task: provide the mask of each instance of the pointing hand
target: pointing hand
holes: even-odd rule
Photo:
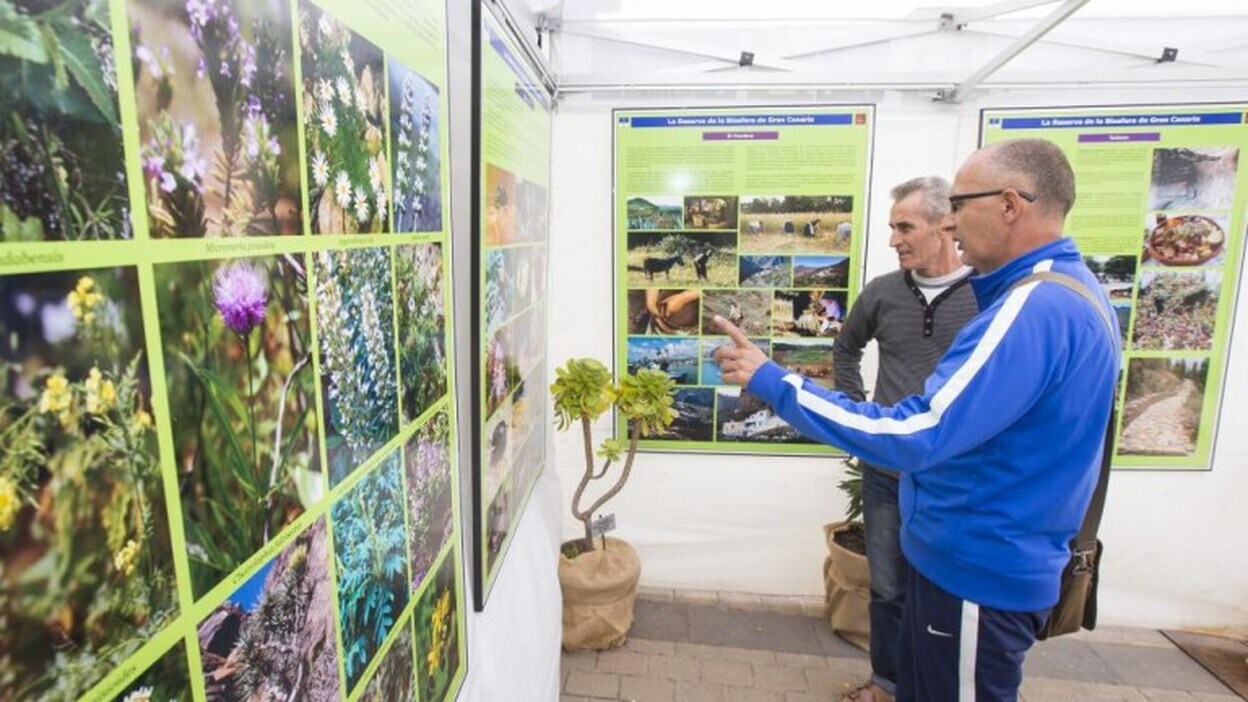
[[[718,328],[730,337],[732,344],[722,346],[714,352],[714,359],[720,369],[724,381],[746,387],[756,370],[769,360],[765,353],[748,339],[742,330],[721,316],[715,315],[714,321]]]

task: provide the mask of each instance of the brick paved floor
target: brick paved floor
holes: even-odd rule
[[[760,603],[746,598],[705,594],[639,600],[630,641],[620,649],[605,652],[565,653],[562,657],[562,702],[617,701],[664,702],[839,702],[841,695],[866,678],[870,670],[866,654],[838,639],[808,603],[793,603],[783,611],[760,611]],[[1233,702],[1240,699],[1155,630],[1105,627],[1096,630],[1040,643],[1029,653],[1022,693],[1023,702],[1119,701],[1124,702]]]

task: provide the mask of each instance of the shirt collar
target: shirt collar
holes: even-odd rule
[[[975,293],[981,310],[986,309],[1007,292],[1014,283],[1032,272],[1036,264],[1047,259],[1059,260],[1069,262],[1082,260],[1074,241],[1066,236],[1023,254],[990,273],[972,276],[969,281]]]

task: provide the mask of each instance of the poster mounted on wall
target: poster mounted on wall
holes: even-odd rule
[[[384,11],[339,0],[74,0],[64,3],[1,1],[0,89],[7,99],[0,109],[0,583],[0,700],[392,699],[418,689],[422,699],[452,699],[465,677],[465,590],[459,543],[449,233],[447,220],[445,6],[437,0],[404,3]]]
[[[716,314],[733,321],[779,363],[832,387],[834,380],[831,347],[862,281],[874,108],[867,105],[813,105],[796,107],[770,107],[618,110],[614,112],[615,184],[615,361],[618,374],[645,368],[663,369],[675,382],[677,419],[663,434],[643,437],[640,447],[653,450],[785,454],[827,454],[835,449],[808,441],[747,392],[724,383],[711,356],[727,339],[711,321]],[[627,435],[622,423],[617,423],[617,437]]]
[[[474,585],[476,609],[482,610],[537,478],[546,465],[548,427],[546,362],[550,144],[552,96],[505,21],[497,19],[485,3],[474,3],[474,80],[476,87],[473,139],[474,277],[473,281],[475,418],[474,465]]]
[[[984,109],[981,114],[981,144],[1019,138],[1044,138],[1063,148],[1076,174],[1077,200],[1067,220],[1067,234],[1078,242],[1088,264],[1109,294],[1123,334],[1124,378],[1119,391],[1119,418],[1114,451],[1115,468],[1202,470],[1211,467],[1242,260],[1244,232],[1248,214],[1248,104],[1182,105]]]

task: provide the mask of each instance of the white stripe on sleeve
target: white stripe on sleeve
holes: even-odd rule
[[[1026,300],[1040,281],[1035,281],[1022,286],[1011,292],[966,361],[933,396],[928,410],[899,420],[891,417],[870,418],[843,408],[804,389],[801,375],[795,374],[784,375],[783,381],[794,387],[800,405],[820,416],[842,426],[869,434],[886,435],[909,435],[937,426],[945,412],[972,381],[987,362],[1018,316]],[[1035,271],[1048,270],[1052,267],[1052,260],[1044,260],[1034,267]]]

